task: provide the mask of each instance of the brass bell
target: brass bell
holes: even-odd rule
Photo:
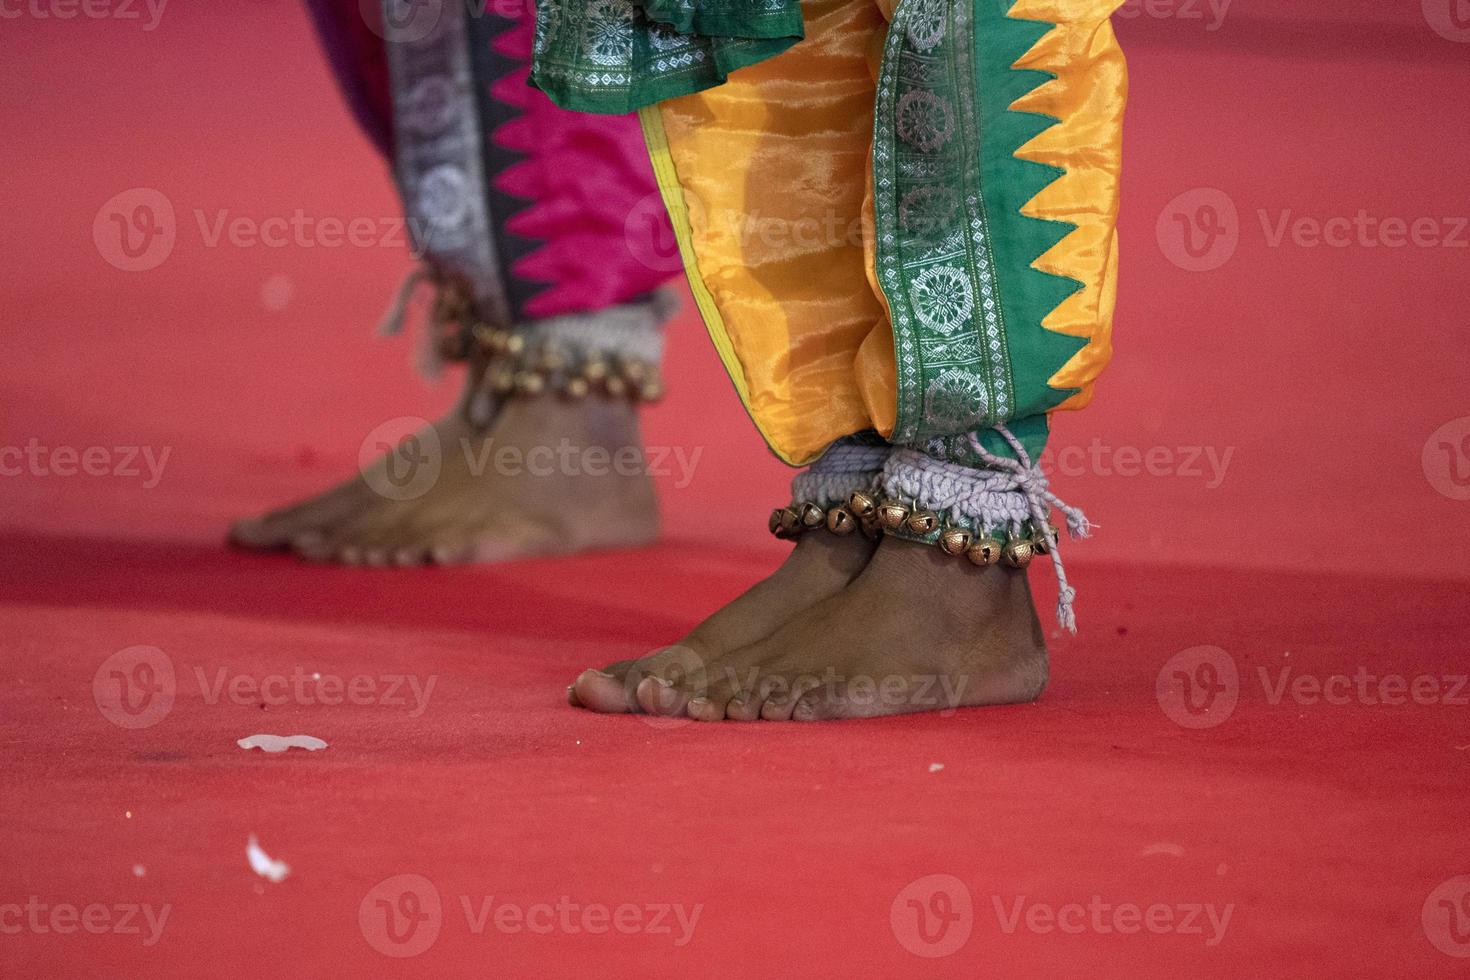
[[[803,529],[798,514],[793,508],[783,507],[774,510],[769,520],[768,525],[773,534],[779,538],[786,539],[793,538],[799,535]]]
[[[567,366],[567,359],[564,353],[555,347],[547,347],[542,350],[539,360],[540,365],[546,372],[555,373],[561,371]]]
[[[909,507],[897,502],[889,501],[880,505],[877,510],[877,516],[878,524],[885,530],[895,530],[904,525],[909,515]]]
[[[1035,554],[1035,549],[1032,541],[1028,538],[1013,537],[1007,541],[1003,549],[1003,556],[1007,565],[1017,568],[1024,568],[1031,562]]]
[[[856,519],[846,507],[839,505],[828,511],[826,518],[826,527],[831,533],[841,536],[846,536],[857,530],[858,523]]]
[[[545,388],[545,381],[542,375],[533,371],[521,371],[514,375],[513,383],[516,391],[521,394],[528,395],[537,395]]]
[[[496,331],[489,324],[482,321],[475,324],[472,328],[472,335],[476,342],[482,346],[488,348],[493,347]]]
[[[654,377],[644,380],[640,385],[638,391],[638,398],[645,402],[655,402],[663,397],[663,384],[658,378]]]
[[[513,333],[508,333],[505,338],[504,343],[504,351],[509,354],[514,355],[518,355],[524,350],[525,344],[525,336]]]
[[[604,384],[607,392],[609,396],[616,398],[624,396],[627,392],[627,382],[623,377],[617,374],[609,374],[606,378]]]
[[[590,387],[586,379],[579,377],[574,377],[567,380],[564,389],[567,396],[574,399],[580,399],[585,397],[589,393]]]
[[[953,557],[964,555],[970,548],[973,541],[973,536],[970,531],[960,528],[951,527],[945,529],[939,540],[939,546],[944,553]]]
[[[872,495],[863,491],[854,491],[848,498],[847,506],[854,516],[865,521],[875,517],[878,504],[877,499]]]
[[[1004,546],[1004,542],[998,538],[990,537],[983,537],[973,543],[966,552],[966,556],[972,564],[979,566],[990,566],[995,564],[1000,560]]]
[[[501,329],[492,329],[487,326],[481,335],[484,343],[491,353],[499,355],[505,353],[508,339],[510,335],[508,331]]]
[[[1059,530],[1056,525],[1048,522],[1049,535],[1039,529],[1032,532],[1032,543],[1036,554],[1044,556],[1050,554],[1050,540],[1059,540]]]
[[[863,534],[865,538],[871,541],[876,541],[881,539],[883,532],[875,517],[871,517],[867,519],[859,519],[859,523]]]
[[[812,502],[807,502],[802,504],[799,510],[802,524],[806,528],[816,528],[822,526],[826,519],[826,512],[822,507]]]
[[[491,374],[489,379],[492,390],[499,394],[507,394],[515,388],[515,374],[508,368],[501,368],[496,370]]]
[[[609,370],[608,364],[600,359],[593,359],[586,362],[582,370],[583,377],[592,382],[597,382],[608,376]]]
[[[648,375],[648,368],[645,363],[637,360],[624,359],[619,362],[620,373],[629,380],[635,382],[643,380]]]
[[[909,532],[921,536],[925,536],[933,532],[938,526],[938,517],[932,510],[914,510],[908,517],[905,524]]]

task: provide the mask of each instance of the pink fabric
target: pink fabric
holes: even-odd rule
[[[513,234],[545,243],[513,264],[514,275],[550,285],[526,303],[526,311],[535,318],[601,308],[648,293],[678,269],[663,260],[674,237],[658,194],[638,122],[635,116],[597,116],[561,110],[527,84],[534,31],[534,16],[526,14],[493,42],[497,53],[515,60],[520,67],[492,84],[492,97],[520,109],[523,113],[490,135],[496,145],[525,154],[525,158],[491,177],[493,186],[503,193],[528,200],[527,207],[509,218],[505,226]]]
[[[489,135],[495,145],[523,156],[490,177],[492,186],[520,206],[512,215],[496,215],[496,235],[504,242],[509,234],[532,242],[531,249],[517,248],[510,275],[539,287],[518,312],[532,319],[595,310],[622,303],[649,293],[678,270],[672,231],[659,198],[636,117],[586,115],[560,109],[527,84],[534,32],[534,14],[524,10],[504,18],[512,24],[492,41],[496,53],[517,67],[491,84],[491,96],[521,112]],[[313,0],[312,9],[343,90],[371,135],[387,130],[391,140],[390,101],[380,33],[364,22],[359,0]],[[495,203],[503,211],[504,197]]]

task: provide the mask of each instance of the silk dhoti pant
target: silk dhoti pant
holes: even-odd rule
[[[980,465],[974,446],[1015,458],[1004,428],[1034,460],[1045,440],[1052,412],[1084,407],[1110,354],[1117,264],[1116,222],[1127,71],[1108,19],[1121,0],[699,0],[544,0],[540,8],[533,82],[562,106],[594,112],[640,110],[646,139],[701,312],[749,414],[777,456],[796,465],[816,459],[836,440],[866,431],[945,460]]]

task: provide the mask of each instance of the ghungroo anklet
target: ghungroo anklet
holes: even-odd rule
[[[590,348],[567,344],[549,331],[538,329],[535,324],[524,330],[495,328],[481,322],[472,329],[473,339],[481,354],[487,359],[486,376],[492,390],[499,395],[534,395],[549,391],[574,400],[596,394],[615,399],[627,398],[637,402],[653,402],[661,398],[664,390],[656,360],[641,358],[615,346],[605,344]]]
[[[1074,590],[1068,583],[1058,547],[1059,530],[1047,517],[1053,506],[1064,514],[1072,537],[1088,537],[1092,526],[1080,510],[1067,505],[1050,492],[1045,475],[1032,463],[1023,446],[1005,427],[995,427],[1016,453],[1016,459],[993,455],[973,433],[969,445],[986,466],[979,468],[945,462],[915,450],[899,448],[886,449],[882,472],[872,481],[852,487],[846,498],[833,503],[832,490],[840,483],[817,471],[826,457],[796,479],[826,479],[825,493],[801,494],[794,480],[797,503],[773,511],[768,527],[778,537],[789,539],[822,527],[840,535],[860,529],[871,536],[886,534],[935,546],[948,555],[985,567],[1000,564],[1019,569],[1027,568],[1037,556],[1050,557],[1059,585],[1057,615],[1062,627],[1075,632]]]
[[[574,399],[595,395],[650,403],[662,397],[663,385],[659,369],[663,345],[661,325],[674,313],[674,302],[661,292],[642,300],[590,313],[553,317],[513,326],[498,325],[479,311],[467,283],[423,265],[408,275],[378,329],[384,336],[400,332],[419,287],[429,284],[434,290],[428,313],[420,366],[426,374],[435,375],[444,362],[474,361],[483,367],[488,392],[500,398],[555,393]]]
[[[851,505],[855,497],[874,494],[892,448],[886,444],[869,445],[855,438],[847,438],[833,444],[821,458],[792,479],[792,504],[772,511],[768,526],[772,533],[783,539],[794,539],[809,530],[824,528],[835,535],[844,536],[860,531],[872,540],[880,535],[875,513],[871,507],[857,512]]]

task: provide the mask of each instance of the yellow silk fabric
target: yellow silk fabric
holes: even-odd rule
[[[654,163],[708,327],[754,422],[777,455],[791,463],[808,463],[839,437],[871,427],[887,435],[896,421],[896,371],[891,325],[875,273],[871,165],[875,81],[888,19],[898,0],[805,0],[807,39],[770,61],[737,71],[720,87],[661,103],[643,115]],[[1064,120],[1025,147],[1023,156],[1067,167],[1069,172],[1030,203],[1026,213],[1075,221],[1079,228],[1038,262],[1038,267],[1082,280],[1088,287],[1054,311],[1045,326],[1091,340],[1051,381],[1057,387],[1088,387],[1108,358],[1115,277],[1119,130],[1126,85],[1123,64],[1106,19],[1121,0],[1019,0],[1012,15],[1060,22],[1023,60],[1023,67],[1045,68],[1062,76],[1027,95],[1023,106]],[[1063,406],[1081,407],[1088,391]]]

